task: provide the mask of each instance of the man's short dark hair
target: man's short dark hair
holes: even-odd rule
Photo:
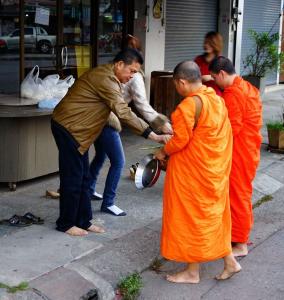
[[[136,50],[131,48],[126,48],[126,49],[121,51],[117,54],[113,60],[113,63],[120,62],[118,61],[123,61],[126,65],[130,65],[134,62],[138,62],[141,66],[144,62],[142,55]]]
[[[184,79],[191,83],[200,82],[201,82],[201,74],[200,70],[198,66],[195,62],[191,61],[183,61],[176,66],[173,73],[173,79],[175,80],[180,79]]]
[[[232,75],[236,73],[233,63],[227,58],[223,56],[219,56],[212,61],[209,66],[209,71],[215,74],[219,74],[222,70],[226,72],[227,74]]]

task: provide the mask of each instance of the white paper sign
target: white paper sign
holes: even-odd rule
[[[37,7],[36,10],[35,19],[35,23],[45,25],[47,25],[48,27],[49,23],[50,9],[48,8]]]

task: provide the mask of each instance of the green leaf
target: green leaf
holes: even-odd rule
[[[243,61],[244,69],[248,71],[248,75],[254,76],[263,77],[271,70],[282,70],[284,61],[284,53],[282,52],[278,53],[278,46],[277,42],[279,39],[279,33],[270,34],[267,32],[257,32],[253,29],[249,29],[248,32],[251,39],[253,40],[254,44],[252,52],[247,55]]]

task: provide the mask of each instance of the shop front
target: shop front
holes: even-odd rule
[[[133,12],[133,1],[113,0],[102,0],[96,1],[84,0],[0,0],[0,94],[10,94],[19,95],[20,83],[31,68],[38,64],[40,71],[40,77],[55,73],[60,74],[61,78],[72,75],[76,78],[91,67],[110,61],[121,48],[124,35],[133,31],[133,24],[128,20],[133,20],[131,16]]]
[[[50,74],[59,74],[61,79],[71,75],[77,78],[90,68],[111,61],[121,48],[125,34],[133,32],[133,24],[128,20],[133,20],[133,1],[115,0],[101,0],[97,1],[85,0],[0,0],[0,141],[0,182],[8,182],[11,190],[15,190],[17,182],[52,173],[58,171],[57,154],[57,149],[50,130],[50,122],[52,109],[39,109],[32,100],[21,98],[20,86],[22,81],[30,70],[37,65],[40,71],[39,76],[43,78]]]

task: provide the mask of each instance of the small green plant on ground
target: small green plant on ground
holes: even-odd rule
[[[263,203],[268,202],[273,200],[273,197],[270,195],[266,195],[264,196],[260,199],[253,205],[253,209],[258,207],[262,205]]]
[[[133,300],[137,299],[138,296],[142,287],[143,287],[142,279],[139,273],[136,272],[136,273],[131,274],[126,277],[121,279],[117,286],[121,295],[123,300]]]
[[[4,288],[6,289],[8,293],[15,293],[19,291],[23,291],[28,289],[29,287],[27,282],[22,282],[18,285],[16,286],[10,286],[6,284],[0,282],[0,288]]]

